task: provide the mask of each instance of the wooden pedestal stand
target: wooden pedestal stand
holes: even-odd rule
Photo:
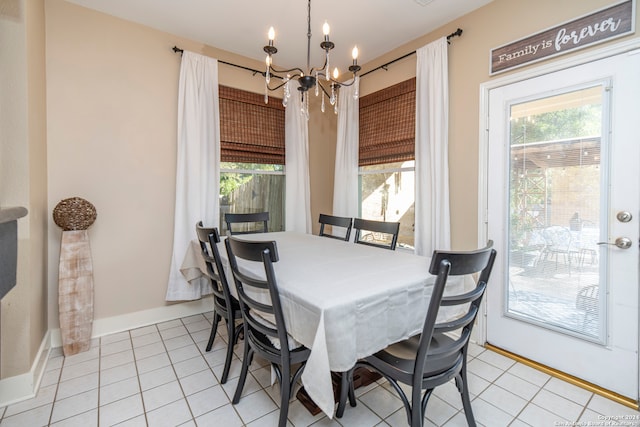
[[[67,356],[88,350],[90,346],[93,316],[93,270],[88,231],[83,229],[73,231],[63,231],[60,252],[59,275],[59,317],[64,355]]]
[[[63,229],[60,251],[59,274],[59,314],[60,326],[64,355],[67,356],[88,350],[91,345],[93,314],[93,270],[88,230],[95,220],[97,215],[94,205],[81,198],[75,197],[62,200],[55,208],[53,212],[54,222]]]

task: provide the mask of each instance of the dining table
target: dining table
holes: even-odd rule
[[[371,355],[393,343],[406,339],[421,332],[435,279],[429,272],[430,257],[416,255],[406,250],[392,251],[304,233],[286,231],[238,235],[233,238],[252,241],[276,241],[279,259],[274,265],[279,295],[287,331],[296,341],[312,349],[301,379],[307,393],[330,418],[334,415],[335,403],[331,372],[345,372],[351,369],[359,359]],[[188,280],[198,276],[198,272],[206,271],[198,241],[192,241],[181,268]],[[444,294],[461,293],[468,286],[473,286],[473,282],[459,277],[451,277]],[[248,274],[265,277],[262,263],[239,262],[239,268]],[[232,294],[236,293],[223,240],[218,246]],[[440,318],[456,316],[454,312],[439,312]]]

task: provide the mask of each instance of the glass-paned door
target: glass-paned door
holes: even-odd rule
[[[488,94],[487,233],[498,253],[487,295],[486,334],[488,343],[637,401],[638,397],[638,297],[640,190],[640,141],[637,130],[637,113],[640,108],[640,53],[631,52],[549,73],[491,89]]]
[[[518,101],[509,104],[509,219],[508,278],[511,286],[507,295],[507,313],[553,329],[603,342],[605,311],[599,289],[601,270],[605,271],[605,260],[601,263],[599,252],[601,213],[600,205],[603,176],[601,145],[604,85],[600,81],[579,89],[525,101]]]

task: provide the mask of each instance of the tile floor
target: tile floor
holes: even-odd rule
[[[55,349],[50,356],[38,395],[34,398],[0,409],[0,426],[11,426],[222,426],[276,426],[279,412],[277,386],[270,386],[270,367],[255,360],[241,400],[236,406],[230,403],[239,375],[240,362],[234,359],[229,380],[224,386],[218,383],[224,361],[226,343],[218,337],[211,352],[204,352],[210,329],[212,312],[105,336],[95,340],[90,351],[64,358],[60,349]],[[587,391],[564,382],[478,346],[471,345],[469,366],[472,404],[478,424],[487,427],[512,426],[597,426],[640,425],[640,413]],[[313,417],[296,399],[291,404],[288,418],[291,426],[405,426],[406,421],[401,402],[383,380],[357,391],[358,405],[354,408],[348,406],[343,418],[331,420],[322,414]],[[459,397],[453,383],[436,389],[428,405],[425,426],[466,426]],[[241,354],[241,346],[236,346],[236,354]]]

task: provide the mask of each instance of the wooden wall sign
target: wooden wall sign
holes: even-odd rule
[[[585,16],[559,25],[541,32],[496,48],[492,49],[490,55],[490,75],[525,65],[608,40],[635,32],[635,0],[627,0]]]

